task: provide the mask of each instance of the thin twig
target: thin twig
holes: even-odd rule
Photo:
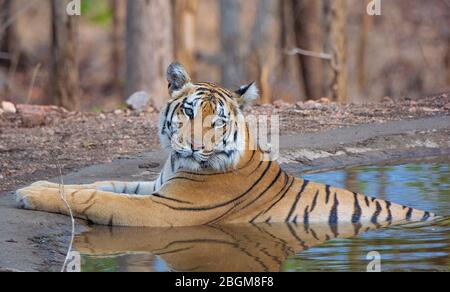
[[[39,63],[35,68],[33,72],[32,78],[29,89],[27,97],[25,104],[29,104],[31,97],[32,93],[35,83],[37,76],[41,67],[41,63]]]
[[[14,83],[13,80],[16,73],[19,61],[20,55],[20,53],[19,52],[15,52],[12,56],[11,61],[11,63],[8,74],[8,82],[5,87],[6,89],[6,93],[8,94],[13,91],[13,87]]]
[[[59,186],[59,190],[60,196],[69,212],[71,220],[72,228],[71,234],[71,238],[67,254],[64,263],[62,267],[61,272],[65,272],[66,267],[68,262],[70,258],[70,254],[72,250],[75,234],[75,221],[72,210],[69,204],[65,195],[64,188],[64,183],[62,173],[62,169],[60,165],[58,160],[57,159],[57,164],[59,171],[59,177],[60,181]]]

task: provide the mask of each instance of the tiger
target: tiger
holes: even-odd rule
[[[251,106],[259,96],[258,86],[254,83],[242,86],[234,92],[213,83],[194,83],[182,65],[174,61],[167,69],[169,100],[161,112],[158,132],[162,148],[167,151],[169,157],[156,181],[128,182],[109,181],[83,185],[61,185],[43,181],[17,191],[16,198],[19,208],[71,215],[101,225],[137,227],[174,227],[208,225],[279,223],[300,224],[326,223],[333,227],[344,222],[358,226],[368,223],[376,227],[410,221],[430,221],[438,216],[435,214],[323,184],[292,176],[285,171],[276,160],[267,159],[267,151],[255,144],[255,135],[245,119],[243,108]]]

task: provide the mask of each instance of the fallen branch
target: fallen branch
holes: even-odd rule
[[[307,56],[319,58],[327,60],[332,60],[333,58],[331,54],[329,54],[321,52],[315,52],[302,49],[298,48],[293,48],[295,49],[287,50],[286,49],[286,54],[290,55],[294,55],[299,54]]]
[[[300,54],[305,56],[319,58],[321,59],[330,61],[331,65],[331,67],[335,70],[339,70],[336,60],[333,54],[329,54],[327,53],[310,51],[299,48],[294,48],[290,50],[285,50],[286,54],[291,56]]]
[[[330,89],[333,94],[334,99],[337,99],[338,94],[337,94],[339,74],[341,73],[340,66],[338,59],[338,53],[335,47],[333,45],[333,53],[331,54],[320,52],[315,52],[306,50],[299,48],[295,48],[290,50],[286,50],[285,53],[292,56],[295,55],[301,55],[318,58],[328,61],[333,72],[333,77],[332,81],[330,85]]]

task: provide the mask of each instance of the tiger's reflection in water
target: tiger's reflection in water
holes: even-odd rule
[[[291,256],[336,238],[350,238],[371,230],[381,228],[386,226],[344,224],[333,226],[325,224],[304,225],[282,224],[268,224],[248,225],[183,227],[179,228],[140,228],[104,227],[96,226],[91,230],[76,237],[74,248],[83,255],[92,256],[114,256],[122,258],[119,265],[127,265],[127,261],[123,259],[129,256],[131,261],[140,255],[147,260],[149,272],[155,270],[148,259],[152,256],[160,257],[170,271],[189,272],[276,272],[281,271],[284,262]],[[126,270],[144,270],[140,267],[119,267]],[[134,264],[128,261],[129,266]]]

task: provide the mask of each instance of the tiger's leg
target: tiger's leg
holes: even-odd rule
[[[149,195],[158,190],[155,188],[156,183],[155,181],[149,182],[129,182],[107,181],[103,182],[97,182],[92,184],[80,185],[64,185],[64,188],[75,190],[80,190],[87,189],[96,190],[114,193],[118,194],[141,195]],[[60,185],[58,184],[45,181],[32,183],[31,187],[54,188],[59,189]]]
[[[97,182],[92,184],[80,185],[64,185],[65,188],[76,190],[91,189],[120,194],[139,195],[149,195],[160,190],[160,189],[169,179],[173,177],[174,173],[173,165],[170,158],[169,158],[165,164],[161,172],[158,177],[155,181],[142,182],[125,182],[111,181]],[[46,181],[40,181],[30,185],[34,187],[53,188],[58,188],[59,190],[60,185]]]
[[[145,226],[171,226],[153,214],[159,214],[160,205],[155,204],[150,196],[132,196],[124,194],[121,195],[102,191],[83,189],[75,190],[65,188],[64,195],[73,212],[74,217],[88,220],[94,223],[103,225],[134,226],[138,227]],[[56,188],[30,187],[16,191],[16,199],[22,208],[39,211],[69,215],[69,211],[61,197],[60,190]]]

